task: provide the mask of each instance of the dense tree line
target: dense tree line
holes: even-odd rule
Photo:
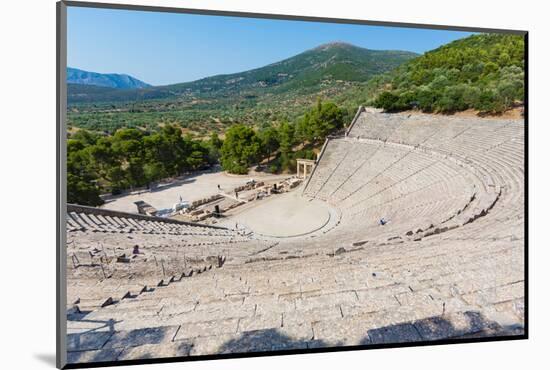
[[[259,160],[260,152],[260,141],[258,136],[255,131],[251,128],[242,124],[238,124],[230,127],[226,133],[224,141],[221,150],[221,164],[223,169],[231,173],[240,174],[246,174],[250,165]]]
[[[319,98],[317,104],[294,123],[284,121],[276,125],[264,125],[258,131],[244,125],[234,125],[227,130],[224,142],[221,151],[221,163],[223,168],[231,173],[244,174],[248,172],[248,168],[255,164],[259,164],[261,160],[266,160],[269,171],[275,172],[295,169],[297,158],[304,158],[315,159],[313,148],[317,147],[324,142],[326,136],[343,127],[344,123],[344,111],[332,102],[322,102]]]
[[[235,124],[227,130],[223,141],[213,132],[207,140],[198,140],[189,135],[183,135],[180,126],[168,124],[155,131],[149,131],[132,128],[119,129],[113,135],[101,134],[81,129],[69,136],[67,143],[67,184],[68,202],[96,206],[102,203],[100,194],[107,192],[115,194],[127,189],[146,186],[159,180],[196,170],[219,162],[224,170],[236,174],[246,174],[251,166],[264,162],[270,172],[295,170],[295,159],[300,158],[315,159],[314,148],[320,146],[328,135],[343,127],[345,114],[335,103],[318,100],[316,105],[307,111],[305,115],[293,123],[283,121],[275,125],[265,124],[256,129],[242,124]]]
[[[323,103],[318,98],[316,106],[312,109],[306,112],[304,116],[297,122],[296,129],[296,137],[302,144],[307,142],[315,144],[322,143],[327,135],[343,127],[344,112],[335,104],[331,102]]]
[[[524,102],[524,37],[513,35],[480,34],[452,42],[412,60],[390,73],[375,78],[369,83],[378,92],[372,104],[387,111],[397,111],[418,108],[426,112],[437,112],[448,113],[465,110],[470,108],[489,113],[500,113],[514,106],[516,102]]]
[[[132,128],[118,129],[113,136],[102,135],[81,129],[67,139],[67,163],[68,181],[67,186],[68,202],[91,205],[101,205],[100,193],[109,191],[115,194],[125,189],[147,186],[156,181],[197,169],[217,162],[222,142],[215,133],[207,140],[197,140],[188,135],[184,136],[180,127],[173,125],[166,125],[156,132],[150,132]]]

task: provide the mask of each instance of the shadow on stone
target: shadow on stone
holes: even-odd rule
[[[79,322],[86,323],[104,324],[100,326],[80,333],[71,333],[67,335],[67,351],[81,351],[101,349],[113,334],[115,331],[115,325],[117,322],[111,319],[105,321],[80,319]]]
[[[435,341],[445,339],[458,339],[492,337],[507,335],[521,335],[525,332],[521,323],[508,326],[501,326],[496,322],[488,319],[479,312],[469,311],[429,317],[425,319],[413,321],[357,332],[359,341],[356,341],[344,334],[340,341],[314,337],[293,338],[275,328],[243,332],[227,340],[215,352],[203,354],[221,354],[267,352],[364,345],[411,343],[422,341]],[[114,331],[114,320],[102,322],[109,330],[99,331],[95,329],[81,333],[68,335],[68,363],[79,363],[189,356],[195,344],[194,338],[183,341],[174,341],[178,326],[170,326],[121,331]],[[43,361],[49,361],[45,356]],[[54,355],[50,360],[55,361]]]
[[[471,338],[494,337],[508,335],[522,335],[524,332],[522,325],[502,326],[498,323],[488,319],[480,313],[475,311],[468,311],[466,312],[432,317],[420,320],[392,325],[375,329],[369,330],[366,337],[361,341],[361,345],[388,343],[406,343],[418,341],[433,341],[445,339],[462,339]]]
[[[138,329],[127,331],[119,331],[114,333],[103,347],[104,348],[123,348],[132,346],[132,347],[144,345],[150,345],[159,344],[163,342],[171,341],[177,330],[178,326],[167,326],[163,327],[159,327]]]
[[[368,336],[362,340],[360,344],[364,345],[373,344],[406,343],[420,341],[423,339],[419,334],[414,325],[410,323],[402,323],[400,324],[374,329],[368,331]]]
[[[71,363],[101,362],[131,359],[141,359],[184,356],[188,356],[192,346],[188,343],[175,343],[171,342],[177,330],[177,326],[172,326],[138,329],[126,331],[115,331],[113,326],[117,323],[109,319],[102,328],[109,327],[108,331],[97,331],[97,328],[83,333],[67,334],[68,347],[67,361]],[[91,322],[102,322],[90,320],[81,320]]]
[[[85,319],[86,314],[76,314],[68,316],[68,320],[77,321],[84,323],[98,324],[102,325],[80,333],[71,333],[67,334],[67,363],[73,363],[96,362],[115,361],[121,350],[116,351],[110,350],[106,351],[102,349],[105,344],[115,332],[115,325],[117,322],[111,319],[106,321],[96,320],[89,320]]]
[[[234,353],[264,352],[273,351],[291,350],[300,349],[307,349],[309,343],[314,343],[309,339],[294,339],[282,333],[275,329],[266,329],[262,330],[258,330],[245,332],[238,338],[229,340],[222,345],[218,352],[219,354]],[[325,344],[321,343],[320,346],[328,346]]]

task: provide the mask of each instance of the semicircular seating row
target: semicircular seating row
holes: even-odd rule
[[[139,239],[152,256],[159,247],[164,253],[200,257],[228,252],[233,254],[233,262],[187,279],[161,286],[152,293],[146,291],[85,313],[69,313],[68,321],[69,361],[74,362],[196,355],[351,345],[424,341],[475,335],[522,334],[524,315],[524,126],[518,121],[395,114],[364,111],[346,137],[330,140],[304,192],[306,196],[322,199],[340,210],[341,222],[326,234],[275,243],[263,241],[231,231],[198,228],[192,233],[167,233],[70,231],[76,242],[68,248],[89,247],[104,239],[105,249],[122,242],[127,251]],[[75,292],[109,291],[97,281],[101,270],[95,266],[95,283],[75,276]],[[163,276],[160,268],[153,261],[143,275]],[[390,222],[382,227],[376,223],[382,216]],[[105,279],[117,284],[134,279]]]
[[[66,217],[67,243],[67,308],[81,310],[92,309],[121,300],[125,297],[138,295],[155,287],[194,273],[205,272],[220,264],[220,259],[229,263],[242,263],[251,255],[270,246],[267,242],[254,239],[235,230],[181,222],[153,217],[125,213],[81,206],[69,205]]]
[[[332,233],[338,236],[362,233],[372,239],[389,234],[407,234],[419,229],[446,227],[452,229],[462,226],[485,214],[498,203],[507,205],[516,204],[523,199],[524,126],[521,120],[507,120],[449,117],[420,114],[388,114],[370,110],[361,113],[346,137],[329,140],[303,195],[324,200],[341,211],[342,219],[339,226]],[[383,227],[377,225],[381,217],[390,222]]]

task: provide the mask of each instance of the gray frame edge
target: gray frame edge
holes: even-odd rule
[[[56,256],[56,367],[62,369],[67,363],[67,345],[66,340],[67,336],[66,307],[66,218],[66,142],[65,138],[66,128],[66,110],[67,100],[66,75],[67,53],[67,5],[63,2],[56,2],[56,15],[57,19],[56,28],[57,45],[56,56],[56,104],[56,147],[57,151],[56,162],[56,174],[57,178],[56,197],[57,204],[56,215],[57,243]]]
[[[66,0],[62,1],[66,6],[86,8],[94,8],[141,11],[177,13],[218,16],[243,17],[251,18],[289,20],[330,23],[352,24],[378,26],[395,27],[428,29],[435,30],[445,30],[488,33],[502,33],[523,35],[527,33],[527,30],[502,29],[494,28],[487,28],[472,26],[461,26],[434,24],[415,23],[384,21],[368,20],[344,18],[337,18],[283,14],[261,13],[207,9],[187,8],[146,5],[116,4],[105,2],[91,2]]]

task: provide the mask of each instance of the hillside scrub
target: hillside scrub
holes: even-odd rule
[[[425,112],[451,113],[472,108],[484,113],[501,113],[518,103],[522,103],[524,98],[524,43],[523,36],[491,34],[482,34],[455,41],[429,52],[402,65],[394,71],[374,78],[370,83],[378,93],[372,103],[377,107],[390,112],[417,108]]]

